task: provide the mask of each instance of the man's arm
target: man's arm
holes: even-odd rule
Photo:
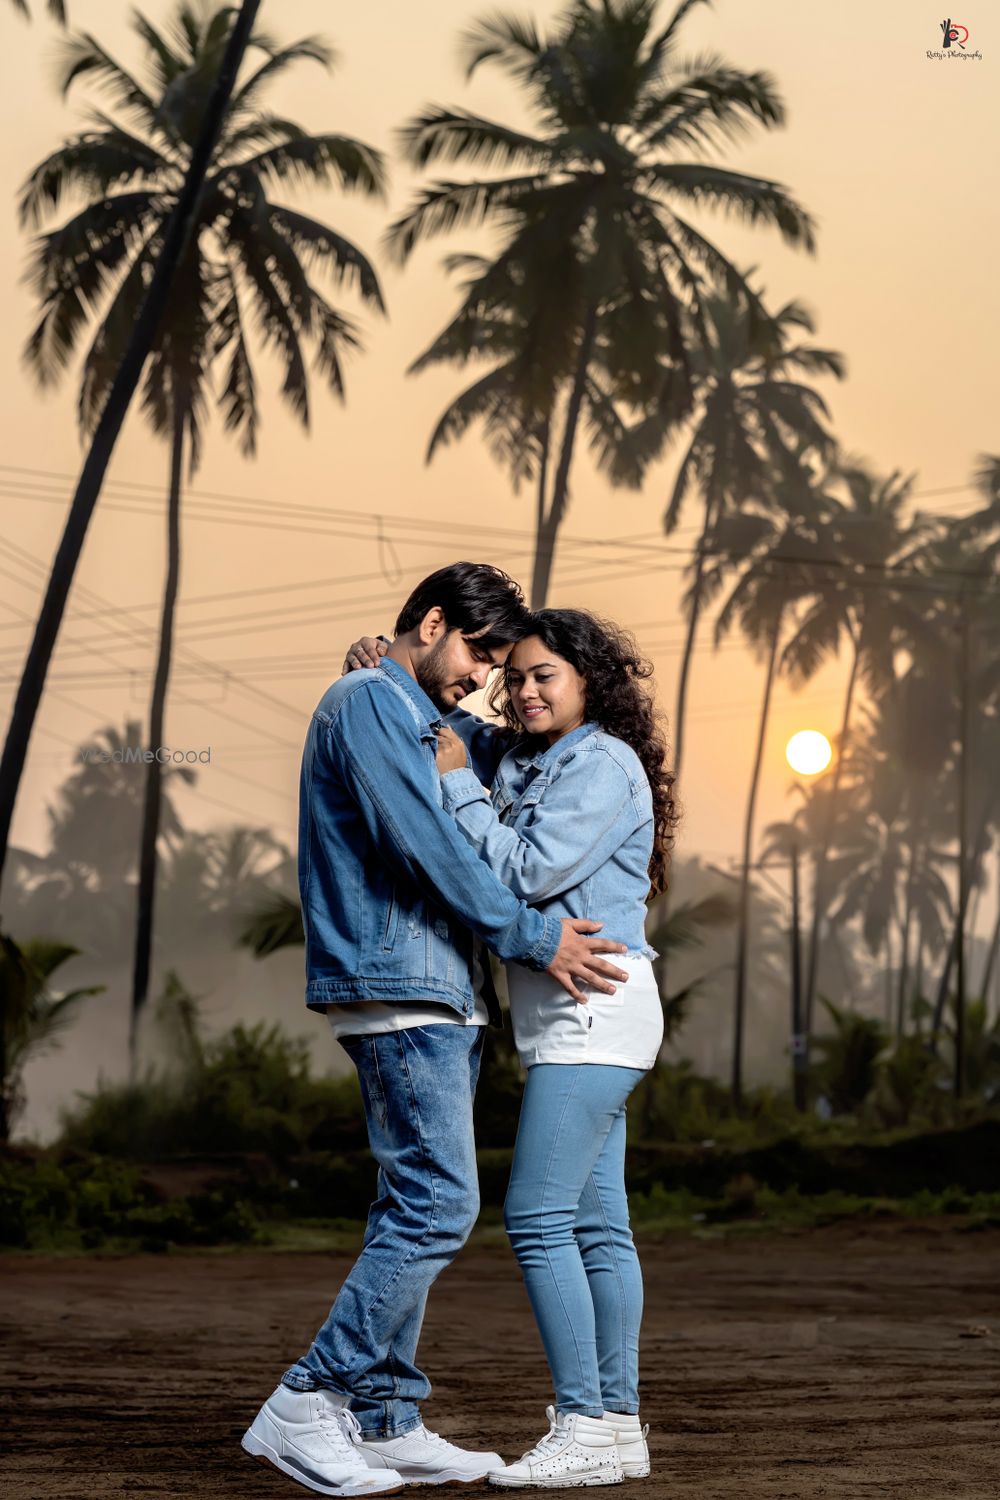
[[[608,993],[611,979],[624,980],[626,976],[596,956],[601,952],[624,952],[623,945],[581,935],[597,930],[597,923],[559,923],[532,910],[508,891],[474,852],[437,800],[434,767],[424,759],[417,741],[413,719],[395,693],[370,682],[346,697],[325,733],[326,752],[354,796],[372,840],[387,862],[482,938],[501,959],[548,971],[576,998],[581,999],[574,976]]]

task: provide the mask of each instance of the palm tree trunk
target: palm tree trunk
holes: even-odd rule
[[[537,556],[545,520],[545,508],[549,466],[550,422],[546,419],[541,440],[536,502],[535,555]]]
[[[141,829],[136,931],[129,1041],[130,1067],[134,1077],[137,1058],[139,1020],[148,995],[152,948],[157,858],[163,771],[158,755],[164,744],[165,710],[173,645],[174,622],[180,570],[180,512],[184,443],[184,418],[182,405],[174,391],[175,412],[171,455],[168,524],[167,568],[161,619],[157,662],[151,701],[148,749],[154,753],[148,763]]]
[[[708,540],[715,523],[715,509],[709,502],[706,506],[704,521],[696,552],[695,575],[692,586],[685,642],[681,660],[673,728],[673,772],[675,783],[679,782],[683,750],[686,709],[689,681],[700,611],[705,558]]]
[[[901,1038],[905,1032],[907,986],[909,979],[909,960],[914,903],[917,856],[916,839],[914,835],[911,839],[904,904],[905,908],[901,939],[901,952],[896,1014],[896,1038]]]
[[[753,831],[775,670],[783,616],[780,612],[774,626],[767,666],[762,704],[759,719],[757,741],[745,816],[739,904],[734,1006],[734,1027],[731,1089],[734,1106],[738,1108],[742,1099],[743,1077],[743,1052],[748,966],[751,893],[750,872],[753,848]]]
[[[970,627],[968,601],[963,597],[961,601],[959,683],[960,705],[960,722],[958,780],[959,858],[959,886],[956,934],[956,1007],[953,1094],[959,1100],[964,1092],[966,1008],[966,920],[971,872],[968,833],[968,791],[970,778],[971,725],[970,656]]]
[[[947,1000],[950,989],[951,973],[957,956],[959,927],[956,922],[949,945],[936,997],[931,1029],[931,1048],[936,1051],[937,1040],[942,1027]]]
[[[164,314],[176,271],[194,227],[197,202],[209,163],[217,143],[234,83],[262,0],[243,0],[232,30],[179,197],[169,221],[150,286],[104,408],[79,479],[56,556],[17,693],[0,766],[0,878],[5,864],[15,803],[48,670],[89,523],[100,494],[104,476],[155,334]]]
[[[856,639],[853,659],[846,691],[838,751],[832,778],[821,847],[816,853],[813,912],[810,932],[808,964],[804,1000],[806,1037],[811,1033],[820,949],[820,935],[826,907],[826,878],[828,857],[835,831],[837,800],[847,745],[854,697],[860,662],[860,640]]]
[[[923,933],[922,928],[917,933],[916,960],[914,971],[913,992],[917,1001],[921,1000],[923,992],[923,983],[925,963],[924,957],[925,953]],[[916,1028],[919,1030],[919,1020]]]
[[[587,374],[596,332],[597,308],[593,304],[586,313],[583,324],[575,374],[567,408],[560,458],[554,478],[552,498],[547,513],[543,515],[541,504],[531,590],[531,608],[537,610],[545,607],[550,582],[556,538],[567,507],[569,476],[577,430],[582,409]]]

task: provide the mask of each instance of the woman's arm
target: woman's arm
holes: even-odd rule
[[[520,831],[501,823],[486,793],[471,769],[450,771],[441,778],[445,810],[451,813],[465,837],[501,881],[522,900],[531,903],[547,899],[578,885],[602,865],[635,829],[638,815],[627,773],[611,755],[600,749],[573,754],[546,788],[526,825]]]
[[[486,720],[457,706],[449,713],[443,716],[443,724],[452,730],[464,743],[472,770],[484,787],[491,784],[500,762],[517,738],[514,732]]]

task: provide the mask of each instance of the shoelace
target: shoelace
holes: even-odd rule
[[[424,1440],[430,1444],[434,1444],[447,1450],[451,1450],[455,1446],[435,1432],[423,1426],[420,1430]]]
[[[344,1407],[334,1412],[327,1412],[320,1420],[318,1426],[329,1446],[341,1457],[353,1457],[352,1449],[361,1439],[361,1428],[357,1418],[348,1408]]]
[[[550,1428],[548,1434],[544,1437],[530,1450],[522,1455],[522,1462],[534,1458],[545,1458],[558,1449],[565,1435],[560,1431],[553,1408],[549,1408],[547,1412],[550,1422]]]

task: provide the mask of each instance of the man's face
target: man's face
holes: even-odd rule
[[[465,637],[457,630],[448,630],[440,636],[415,665],[417,681],[434,704],[444,713],[450,712],[468,694],[484,687],[491,671],[505,662],[512,648],[511,644],[482,647],[477,644],[477,637]]]

